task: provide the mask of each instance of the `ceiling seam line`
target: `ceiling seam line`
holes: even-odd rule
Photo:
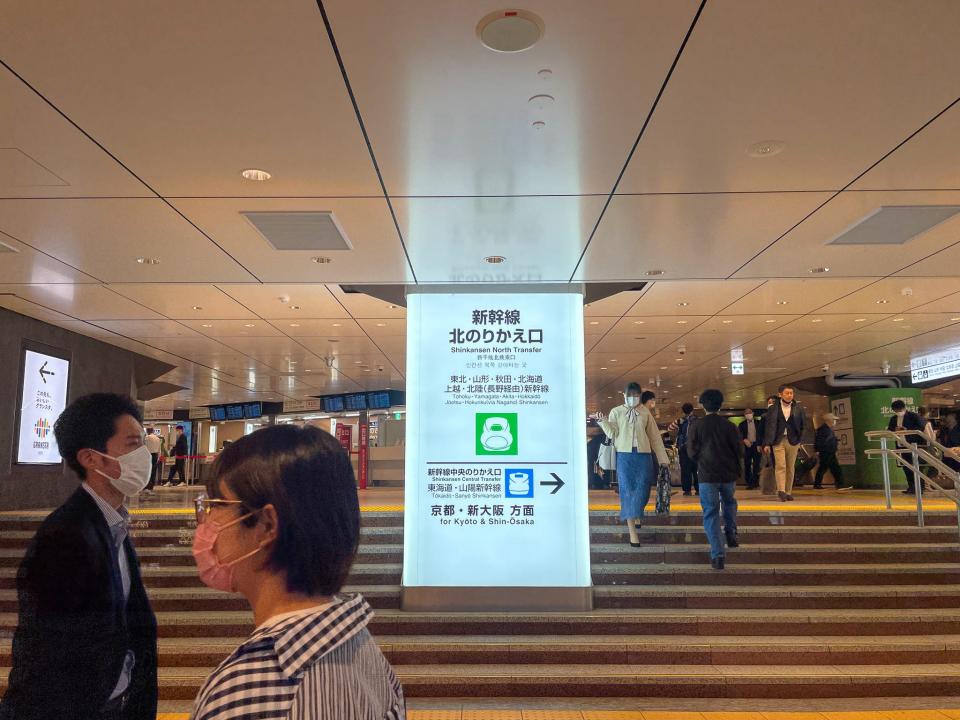
[[[727,279],[731,278],[791,233],[798,227],[832,201],[838,197],[850,187],[933,123],[960,101],[960,97],[957,97],[945,107],[907,136],[851,180],[842,188],[829,197],[790,228],[755,254],[730,274]]]
[[[0,58],[0,64],[17,78],[38,97],[65,120],[151,192],[164,204],[208,240],[235,263],[252,277],[261,282],[258,277],[209,235],[202,230],[183,213],[88,132],[84,129],[4,61]]]
[[[609,330],[602,334],[598,340],[594,343],[588,351],[585,347],[584,357],[594,350],[598,344],[604,340],[613,330],[614,327],[628,315],[630,311],[642,298],[654,283],[652,282],[644,283],[644,287],[641,289],[640,294],[622,314],[612,326]],[[599,318],[604,316],[595,316]]]
[[[326,360],[322,357],[308,348],[304,345],[269,321],[261,316],[251,308],[225,291],[217,284],[213,284],[216,289],[232,301],[236,303],[252,314],[262,322],[278,330],[283,336],[292,341],[308,353],[324,363],[326,366]],[[341,373],[349,380],[359,386],[359,382],[344,373]],[[268,367],[282,373],[283,369],[277,368],[257,360]],[[249,359],[254,359],[251,355]]]
[[[765,280],[754,287],[747,291],[724,306],[697,325],[683,333],[673,342],[675,342],[682,339],[710,320],[720,315],[723,311],[744,298],[748,295],[764,285],[767,281]],[[663,351],[663,347],[628,370],[621,374],[620,378],[629,373],[634,372],[646,362],[657,355],[656,354]],[[602,391],[607,387],[613,383],[613,381],[599,388],[598,392]],[[685,368],[683,372],[692,372],[693,368],[687,369]],[[664,317],[678,317],[675,314]],[[700,368],[703,364],[696,366]],[[652,287],[655,283],[651,283]],[[636,301],[639,302],[640,298]]]
[[[359,321],[335,294],[331,291],[327,285],[324,285],[325,289],[329,292],[334,301],[338,303],[348,315],[361,329],[370,341],[393,368],[400,375],[405,385],[406,381],[405,373],[400,370],[389,356],[383,350],[379,345],[369,334],[365,328],[361,325]],[[405,340],[406,343],[406,335]]]
[[[104,282],[94,275],[79,268],[43,250],[36,247],[5,231],[0,228],[0,234],[17,242],[36,252],[41,254],[86,276],[92,278],[98,283]],[[75,285],[79,284],[84,285],[94,284],[92,283],[81,283],[71,282],[69,283],[56,283],[54,284]],[[45,286],[55,283],[18,283],[16,284],[40,285]]]
[[[333,32],[332,26],[326,11],[323,0],[316,0],[325,28],[331,46],[340,70],[343,81],[354,111],[357,122],[365,143],[375,172],[407,262],[414,284],[418,284],[418,280],[389,194],[377,160],[356,98],[346,70],[345,65]]]
[[[635,140],[620,171],[593,227],[567,283],[572,283],[575,276],[587,252],[607,210],[646,130],[675,70],[708,0],[702,0],[682,41],[668,71],[650,108]]]

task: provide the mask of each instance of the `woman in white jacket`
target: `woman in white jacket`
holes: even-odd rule
[[[598,423],[606,435],[612,439],[617,452],[617,473],[621,508],[620,519],[627,522],[631,546],[640,547],[638,532],[653,485],[656,481],[656,466],[652,461],[652,455],[656,456],[659,465],[668,465],[668,460],[656,421],[648,409],[641,404],[641,388],[638,383],[632,382],[626,386],[624,393],[624,404],[612,409],[606,418],[602,412],[597,415]]]

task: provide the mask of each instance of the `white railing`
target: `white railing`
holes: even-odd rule
[[[924,511],[923,504],[924,484],[927,483],[956,505],[958,518],[958,531],[960,527],[960,473],[943,462],[942,454],[950,455],[952,451],[935,441],[925,438],[926,445],[922,446],[907,440],[907,436],[917,436],[920,431],[899,431],[877,430],[864,433],[868,440],[880,442],[880,448],[872,448],[865,451],[867,457],[882,459],[882,470],[886,504],[887,509],[892,509],[892,492],[888,459],[893,459],[898,465],[913,472],[918,527],[924,527]],[[948,490],[944,488],[933,478],[926,477],[921,471],[921,461],[939,472],[938,476],[943,475],[953,480],[954,489]],[[941,457],[931,452],[928,448],[941,452]]]

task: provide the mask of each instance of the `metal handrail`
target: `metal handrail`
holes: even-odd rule
[[[960,473],[943,463],[941,459],[916,443],[907,442],[906,435],[917,435],[918,431],[899,431],[878,430],[865,432],[867,439],[880,442],[881,447],[864,450],[866,456],[883,458],[883,477],[887,508],[892,510],[892,493],[887,459],[892,458],[901,466],[909,469],[913,472],[915,481],[914,485],[917,504],[918,527],[924,527],[923,492],[924,483],[928,483],[957,506],[958,530],[960,530]],[[954,491],[948,491],[933,479],[921,474],[920,459],[954,481]],[[928,442],[942,451],[947,449],[935,441],[931,441],[927,438]],[[887,441],[892,439],[897,445],[893,448],[888,448]],[[908,453],[911,459],[905,458]]]

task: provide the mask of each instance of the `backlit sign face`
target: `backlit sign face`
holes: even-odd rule
[[[404,557],[404,587],[590,587],[590,573],[585,444],[583,421],[585,402],[582,295],[573,293],[541,293],[461,294],[415,293],[408,296],[407,431]]]
[[[911,380],[915,383],[948,378],[960,375],[960,347],[955,347],[943,351],[911,359]]]
[[[57,464],[61,462],[57,443],[52,431],[54,423],[66,406],[69,369],[69,361],[26,349],[24,356],[24,370],[20,410],[17,462],[23,464]]]

